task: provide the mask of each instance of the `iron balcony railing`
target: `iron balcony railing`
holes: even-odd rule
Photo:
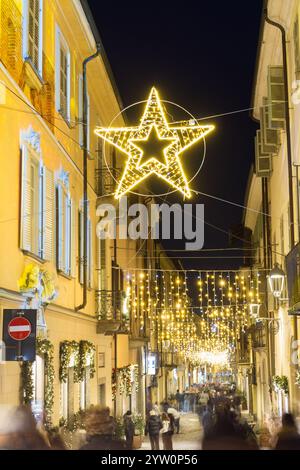
[[[96,192],[98,196],[107,196],[111,195],[115,192],[116,186],[116,182],[119,178],[121,173],[121,169],[105,166],[95,169],[95,180]]]
[[[125,324],[129,322],[129,314],[126,308],[125,309],[126,296],[124,291],[100,290],[96,290],[96,316],[99,321],[104,320],[119,321]]]
[[[253,331],[253,347],[256,348],[262,348],[266,347],[266,331],[264,326],[262,322],[258,322],[255,326],[255,327]]]

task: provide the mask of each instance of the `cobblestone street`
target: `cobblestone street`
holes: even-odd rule
[[[185,413],[181,415],[180,424],[180,433],[173,436],[173,446],[174,450],[197,450],[201,449],[202,432],[202,428],[200,424],[199,419],[197,414],[189,413]],[[151,448],[148,435],[146,436],[141,450],[151,450]],[[162,449],[162,441],[160,438],[160,449]]]

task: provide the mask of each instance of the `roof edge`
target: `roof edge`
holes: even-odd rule
[[[99,44],[101,48],[101,56],[103,61],[110,81],[115,95],[118,103],[121,110],[125,109],[124,108],[123,102],[119,91],[116,82],[112,69],[105,51],[100,35],[98,28],[96,25],[93,15],[87,0],[80,0],[80,3],[85,15],[88,22],[94,38],[96,44]]]

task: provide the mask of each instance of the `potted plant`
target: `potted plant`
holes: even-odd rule
[[[141,448],[143,441],[145,426],[145,421],[142,415],[140,414],[134,414],[132,418],[135,428],[135,432],[133,440],[133,449],[137,449]]]

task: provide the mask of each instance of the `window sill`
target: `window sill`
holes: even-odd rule
[[[67,274],[61,270],[57,270],[58,275],[60,275],[60,276],[65,278],[69,280],[72,280],[73,279],[71,275]]]
[[[43,259],[38,255],[35,254],[31,252],[26,250],[22,250],[22,251],[24,255],[29,257],[33,259],[41,264],[44,264],[48,261],[44,259]]]
[[[44,82],[38,71],[37,71],[30,58],[26,58],[24,63],[25,67],[25,81],[28,86],[38,91],[39,91],[43,88]]]
[[[87,289],[87,291],[91,292],[95,290],[95,288],[91,287],[88,286]],[[80,282],[80,285],[83,289],[83,284],[84,283]]]
[[[74,128],[72,126],[69,119],[67,118],[66,117],[63,111],[62,110],[58,110],[58,112],[61,117],[64,121],[66,125],[67,125],[70,130]]]

